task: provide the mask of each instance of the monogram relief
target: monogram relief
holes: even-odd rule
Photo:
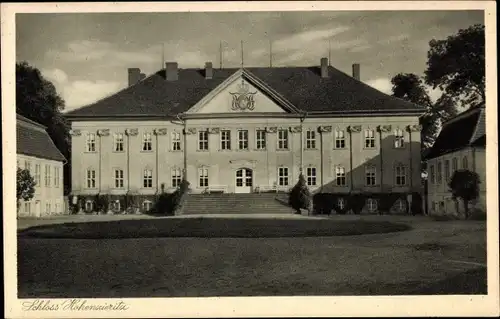
[[[235,111],[236,110],[252,110],[255,108],[255,104],[254,97],[257,92],[250,92],[250,86],[242,80],[238,87],[238,91],[233,93],[229,92],[233,96],[231,109]]]

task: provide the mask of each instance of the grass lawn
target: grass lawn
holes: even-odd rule
[[[97,297],[102,298],[131,297],[238,296],[287,295],[376,295],[399,294],[486,294],[486,277],[483,265],[486,261],[485,223],[476,221],[457,221],[439,222],[414,219],[406,222],[412,226],[410,230],[397,232],[347,236],[252,238],[203,238],[185,237],[98,239],[77,239],[40,238],[20,236],[18,240],[18,289],[20,298],[49,297]],[[309,224],[322,229],[340,227],[341,220],[317,220]],[[253,229],[255,233],[269,233],[269,229],[286,233],[285,228],[292,227],[295,232],[298,227],[288,221],[279,221],[285,227],[269,226],[265,231]],[[212,229],[228,229],[238,224],[212,219]],[[200,229],[208,225],[194,219],[192,229]],[[97,228],[101,233],[106,229],[114,223],[103,222]],[[240,229],[251,230],[245,226],[239,221]],[[369,223],[357,223],[366,229]],[[254,228],[263,224],[253,223]],[[122,223],[117,229],[125,229]],[[89,224],[81,228],[88,230]]]

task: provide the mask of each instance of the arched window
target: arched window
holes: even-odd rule
[[[91,200],[87,200],[85,203],[85,211],[88,212],[92,212],[94,208],[94,202]]]
[[[339,209],[343,210],[345,207],[345,199],[343,198],[338,198],[337,203]]]
[[[369,198],[366,203],[368,211],[371,212],[375,212],[377,209],[377,201],[375,199]]]
[[[145,200],[142,205],[143,207],[143,211],[146,212],[150,211],[152,209],[153,203],[150,201],[149,200]]]
[[[462,169],[468,169],[468,159],[465,155],[462,160]]]
[[[398,212],[402,212],[402,213],[406,212],[406,208],[407,209],[405,200],[401,199],[398,199],[396,202],[395,207]]]

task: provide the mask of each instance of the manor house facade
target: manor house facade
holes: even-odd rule
[[[128,194],[140,197],[145,207],[149,207],[152,198],[162,191],[171,191],[178,186],[183,176],[188,180],[194,193],[221,191],[231,193],[243,193],[291,189],[302,172],[311,190],[317,192],[351,193],[356,192],[381,193],[399,192],[408,194],[421,191],[419,116],[425,111],[421,107],[382,93],[360,81],[360,65],[354,63],[352,77],[328,65],[327,58],[322,58],[318,67],[268,67],[215,69],[209,61],[204,69],[179,69],[177,63],[167,61],[165,68],[147,77],[137,68],[128,69],[129,87],[95,103],[67,113],[72,129],[72,194],[79,196],[105,194],[120,196]]]

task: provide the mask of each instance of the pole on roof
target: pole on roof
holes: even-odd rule
[[[165,45],[166,44],[162,43],[162,59],[161,66],[160,70],[164,68],[165,64]]]
[[[329,40],[328,56],[328,65],[331,66],[331,40]]]
[[[272,40],[270,40],[269,47],[270,63],[270,67],[272,67]]]
[[[220,47],[219,49],[220,53],[219,51],[220,57],[220,69],[222,69],[223,65],[223,59],[222,44],[222,39],[220,42]]]
[[[241,40],[241,68],[243,68],[244,64],[244,60],[243,45],[243,40]]]

